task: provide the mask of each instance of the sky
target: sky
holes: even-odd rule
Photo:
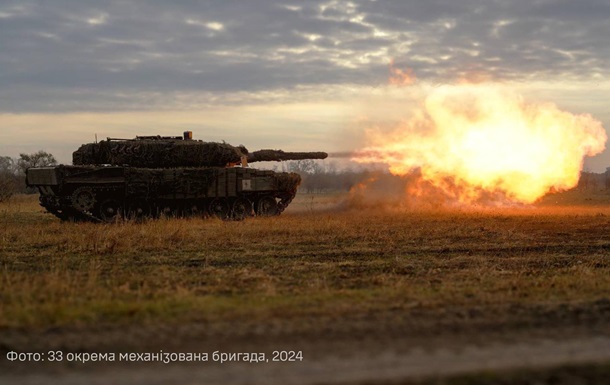
[[[370,124],[403,120],[426,88],[463,80],[500,82],[520,92],[527,101],[556,103],[560,108],[579,114],[588,112],[610,129],[609,91],[610,57],[610,3],[606,0],[440,0],[268,1],[184,1],[0,0],[0,155],[17,156],[20,152],[49,151],[61,162],[70,164],[71,154],[80,144],[108,137],[132,138],[137,135],[179,135],[185,130],[192,130],[196,139],[243,144],[251,150],[276,147],[294,151],[350,151],[362,145],[363,130]],[[417,87],[398,87],[387,84],[391,61],[396,68],[411,69],[418,81]],[[586,170],[601,172],[610,166],[610,151],[586,160]]]

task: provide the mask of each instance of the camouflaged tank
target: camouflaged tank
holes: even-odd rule
[[[162,216],[214,216],[224,219],[241,219],[251,216],[268,216],[279,215],[293,200],[302,179],[298,174],[248,168],[248,163],[263,161],[277,161],[326,158],[328,154],[321,152],[286,152],[279,150],[262,150],[249,153],[243,145],[236,147],[228,144],[193,140],[191,132],[185,132],[183,137],[140,136],[133,139],[108,139],[100,142],[85,144],[73,153],[73,165],[33,168],[27,170],[27,185],[38,189],[40,193],[40,204],[51,213],[64,220],[85,220],[99,222],[111,222],[121,218],[152,218]]]

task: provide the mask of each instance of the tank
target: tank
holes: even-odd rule
[[[328,155],[323,152],[288,152],[268,149],[250,152],[243,146],[193,140],[191,132],[185,132],[183,136],[139,136],[134,139],[119,139],[113,138],[83,145],[73,153],[73,165],[31,168],[26,171],[26,182],[28,186],[37,188],[40,193],[40,204],[49,212],[63,220],[111,222],[124,218],[131,219],[155,218],[161,216],[214,216],[223,219],[243,219],[250,216],[273,216],[281,214],[295,197],[301,178],[298,174],[250,168],[249,163],[264,161],[278,161],[312,159],[325,159]]]

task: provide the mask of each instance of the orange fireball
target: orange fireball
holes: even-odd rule
[[[388,132],[374,127],[367,132],[368,146],[354,156],[353,160],[362,163],[386,163],[393,174],[404,175],[418,169],[424,181],[443,190],[461,202],[473,202],[483,197],[498,196],[517,202],[532,203],[550,191],[567,190],[577,185],[585,156],[593,156],[604,150],[607,135],[600,121],[587,114],[577,115],[561,110],[552,103],[528,103],[519,95],[500,85],[490,84],[460,84],[438,87],[429,92],[421,106],[410,119],[403,122]]]

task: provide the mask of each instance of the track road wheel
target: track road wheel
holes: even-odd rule
[[[78,187],[72,195],[72,206],[77,210],[81,212],[91,212],[93,209],[96,202],[95,194],[93,190],[89,187]]]
[[[257,216],[273,216],[278,215],[279,211],[278,210],[278,206],[277,202],[274,197],[268,196],[260,198],[257,204],[256,211]]]
[[[149,218],[152,216],[152,212],[150,206],[147,202],[138,202],[132,203],[129,207],[127,215],[129,218],[137,221],[141,221]]]
[[[209,211],[211,215],[224,220],[228,219],[231,213],[231,209],[227,200],[219,198],[215,198],[210,204]]]
[[[115,222],[121,217],[122,213],[122,205],[117,200],[111,199],[107,199],[100,204],[99,210],[100,218],[105,222]]]
[[[160,216],[167,219],[170,218],[175,218],[179,217],[179,208],[171,205],[164,205],[160,211]]]
[[[191,204],[187,204],[182,210],[184,216],[189,217],[205,217],[207,213],[207,211],[204,206],[196,204],[197,203],[193,203]]]
[[[238,198],[233,202],[232,213],[232,218],[236,220],[242,220],[248,217],[253,215],[253,205],[248,199],[244,198]]]

